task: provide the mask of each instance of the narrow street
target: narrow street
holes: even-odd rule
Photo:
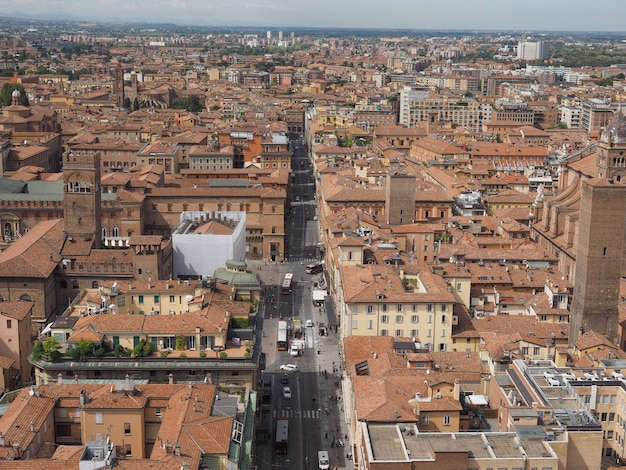
[[[307,150],[303,142],[296,138],[292,142],[294,176],[293,187],[293,202],[286,221],[288,261],[267,263],[263,262],[249,262],[249,269],[258,271],[264,285],[264,308],[262,349],[266,356],[266,369],[263,373],[261,397],[265,389],[266,402],[262,401],[260,423],[263,439],[257,441],[257,465],[259,469],[281,468],[298,469],[318,469],[318,451],[328,451],[331,469],[352,468],[346,457],[352,447],[344,419],[343,397],[341,391],[342,370],[334,312],[327,312],[328,301],[314,305],[312,291],[326,287],[325,273],[306,274],[306,265],[320,262],[320,234],[316,211],[315,188],[312,170],[307,157]],[[291,357],[289,351],[278,351],[278,326],[280,321],[286,321],[290,339],[296,328],[301,328],[305,346],[300,356]],[[288,445],[286,454],[276,452],[276,425],[280,418],[288,418]],[[280,293],[286,273],[294,274],[290,293]],[[280,366],[294,363],[298,368],[297,372],[281,371]],[[283,387],[290,387],[290,397],[283,392]]]

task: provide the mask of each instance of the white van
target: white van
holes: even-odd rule
[[[319,469],[324,470],[329,469],[330,467],[328,453],[325,451],[319,451],[318,454],[318,465]]]

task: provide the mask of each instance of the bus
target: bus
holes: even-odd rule
[[[277,454],[287,454],[288,450],[288,417],[282,417],[278,418],[276,428],[276,437],[275,442],[274,449]]]
[[[285,321],[278,321],[277,344],[277,350],[282,351],[288,351],[287,322]]]
[[[292,293],[292,291],[293,273],[286,273],[283,280],[281,292],[284,295],[288,295]]]

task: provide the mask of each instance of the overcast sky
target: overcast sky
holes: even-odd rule
[[[533,30],[624,31],[624,19],[626,15],[626,0],[373,0],[142,0],[12,0],[5,7],[13,17],[21,14],[53,16],[57,18],[99,20],[103,21],[118,20],[133,22],[153,21],[200,25],[336,27],[369,28],[496,30]]]

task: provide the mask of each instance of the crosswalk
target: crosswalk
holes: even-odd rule
[[[291,409],[282,409],[278,410],[274,409],[272,414],[274,418],[290,418],[313,419],[319,419],[321,415],[320,409],[309,410]]]
[[[306,258],[308,257],[291,257],[290,256],[289,261],[294,261],[294,262],[298,261],[307,262],[319,262],[319,258],[312,257]]]

